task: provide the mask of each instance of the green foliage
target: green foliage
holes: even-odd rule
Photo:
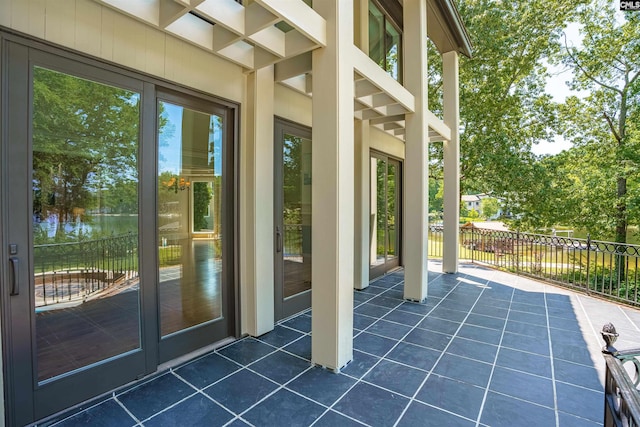
[[[194,199],[193,206],[194,211],[193,216],[193,222],[194,231],[206,230],[211,228],[207,221],[206,217],[208,216],[212,196],[212,192],[207,182],[193,182],[193,195]]]
[[[637,129],[640,115],[640,22],[637,15],[627,14],[626,20],[617,18],[611,3],[593,2],[579,9],[579,19],[583,41],[581,47],[567,46],[563,58],[564,64],[573,70],[574,78],[570,83],[571,88],[586,91],[586,97],[571,96],[559,107],[557,129],[573,143],[573,148],[557,155],[541,159],[535,165],[535,174],[528,191],[515,196],[515,211],[521,215],[517,221],[519,228],[551,227],[556,224],[567,224],[574,228],[584,229],[591,237],[625,242],[629,224],[637,224],[640,219],[640,196],[638,192],[640,151],[640,134]]]
[[[544,59],[559,52],[561,31],[574,14],[576,2],[565,0],[558,1],[544,0],[521,2],[478,0],[462,0],[458,5],[473,43],[473,59],[462,58],[460,63],[461,171],[462,193],[479,192],[493,193],[506,198],[528,189],[536,158],[531,153],[532,144],[551,138],[555,115],[555,109],[550,96],[544,91],[547,74]],[[441,77],[440,61],[434,51],[429,52],[429,108],[437,113],[441,111]],[[442,153],[440,144],[431,144],[431,157],[435,176],[440,175]]]
[[[101,213],[137,213],[137,165],[139,109],[139,94],[42,68],[35,67],[33,82],[33,171],[34,213],[40,221],[54,220],[58,224],[56,241],[65,240],[60,236],[67,233],[67,223],[90,223],[92,213],[97,210]]]
[[[443,212],[443,185],[442,181],[431,177],[429,179],[429,212]]]
[[[486,218],[491,218],[498,214],[500,208],[499,203],[497,199],[492,197],[486,197],[481,200],[481,209],[482,215]]]
[[[626,14],[619,20],[612,5],[608,2],[596,1],[580,9],[579,19],[583,41],[581,47],[567,46],[563,62],[574,70],[574,78],[571,82],[572,89],[589,91],[583,99],[572,97],[562,106],[563,128],[565,136],[574,143],[574,163],[563,167],[571,172],[570,192],[583,194],[585,203],[577,205],[583,209],[595,202],[598,209],[592,209],[600,221],[587,225],[587,229],[598,234],[614,233],[616,242],[625,242],[629,220],[638,221],[638,213],[629,209],[638,206],[638,193],[628,191],[637,188],[640,175],[640,137],[637,126],[640,110],[640,20],[636,14]]]

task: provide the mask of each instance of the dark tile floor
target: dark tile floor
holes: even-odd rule
[[[274,331],[258,338],[244,338],[123,392],[114,392],[112,396],[99,404],[61,420],[56,426],[330,426],[593,426],[603,424],[603,360],[600,354],[602,343],[598,333],[604,323],[612,320],[621,334],[618,349],[640,346],[640,312],[528,279],[472,265],[462,265],[458,275],[441,275],[439,263],[430,263],[429,297],[425,305],[402,301],[403,272],[397,272],[373,281],[365,291],[354,291],[354,359],[338,375],[310,365],[310,310],[278,324]]]

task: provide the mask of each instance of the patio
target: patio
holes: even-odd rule
[[[621,336],[615,345],[621,350],[640,346],[640,311],[514,275],[470,264],[462,264],[458,275],[442,275],[439,262],[430,262],[429,297],[425,305],[402,301],[403,274],[402,270],[372,281],[368,289],[354,292],[354,360],[337,375],[310,365],[310,310],[279,323],[274,331],[260,337],[239,340],[137,385],[124,389],[43,425],[68,426],[82,425],[103,426],[246,426],[414,426],[418,425],[479,426],[602,426],[604,363],[600,350],[604,343],[599,333],[604,323],[613,322]]]

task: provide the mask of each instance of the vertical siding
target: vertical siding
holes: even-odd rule
[[[245,79],[242,68],[223,59],[97,3],[92,0],[0,0],[0,25],[93,56],[204,91],[208,93],[238,102],[243,102]]]
[[[75,22],[76,2],[73,0],[47,0],[44,12],[46,17],[45,26],[45,39],[54,43],[70,47],[75,47]],[[33,0],[23,2],[27,4],[34,4]],[[13,9],[12,13],[17,12]]]
[[[18,30],[27,32],[29,29],[28,20],[29,22],[29,3],[18,0],[8,0],[11,5],[10,12],[11,13],[10,26]]]
[[[11,16],[12,16],[11,12],[12,6],[10,1],[0,1],[0,25],[7,27],[11,27]]]
[[[100,31],[101,29],[100,38],[100,52],[99,57],[108,61],[113,61],[114,39],[114,30],[117,13],[107,8],[103,8],[100,15]]]
[[[29,33],[37,37],[44,37],[45,31],[45,18],[44,7],[46,4],[47,0],[36,0],[29,5],[28,22]]]
[[[99,57],[101,45],[100,41],[101,37],[96,37],[96,33],[101,29],[100,17],[101,19],[101,7],[95,2],[76,2],[75,40],[74,40],[76,49],[94,56]]]
[[[145,72],[155,75],[165,75],[165,40],[166,36],[160,31],[150,28],[145,28],[145,51],[146,55],[145,60]]]

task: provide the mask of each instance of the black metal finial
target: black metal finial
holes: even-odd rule
[[[602,350],[603,353],[615,355],[618,353],[617,349],[613,346],[619,335],[616,331],[615,327],[612,323],[608,323],[603,326],[601,333],[602,337],[605,342],[605,345]]]

